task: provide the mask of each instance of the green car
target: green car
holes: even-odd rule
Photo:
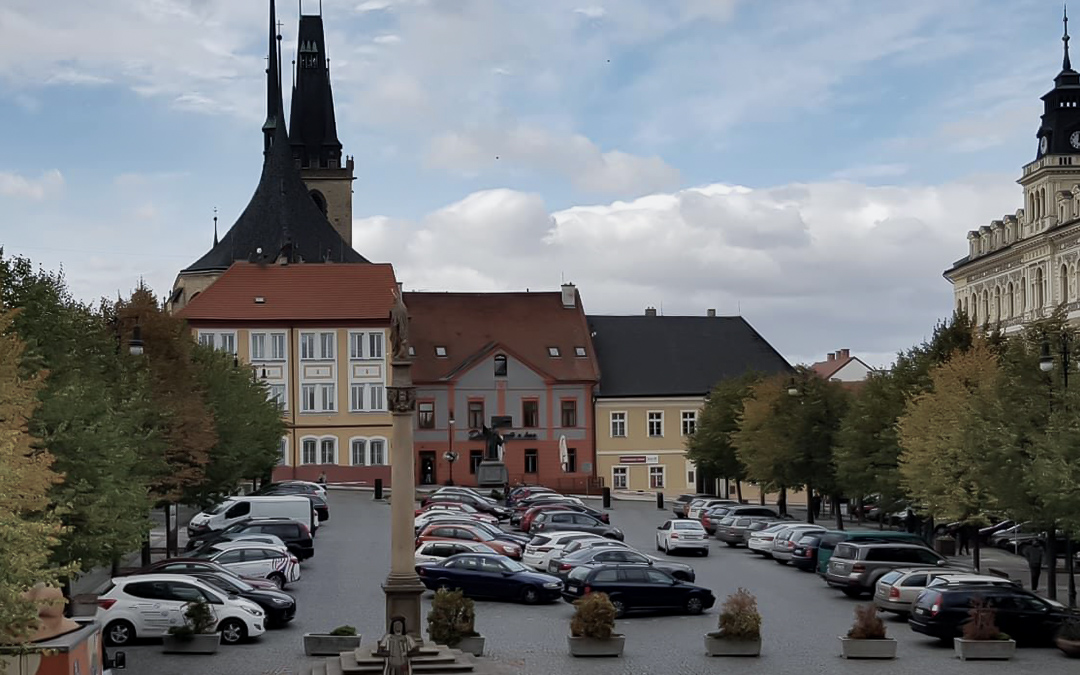
[[[920,536],[912,533],[896,531],[876,531],[868,530],[850,531],[830,530],[817,535],[821,537],[817,553],[817,574],[824,576],[828,567],[828,563],[837,544],[847,541],[862,542],[900,542],[927,545],[926,541]]]

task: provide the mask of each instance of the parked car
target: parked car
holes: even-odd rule
[[[490,534],[497,539],[514,543],[523,548],[532,539],[527,535],[518,533],[506,532],[491,522],[474,520],[464,517],[441,517],[425,522],[419,533],[428,527],[436,524],[441,525],[463,525],[478,528]]]
[[[552,489],[540,486],[519,486],[511,489],[507,497],[507,506],[512,507],[521,501],[529,497],[543,493],[548,494],[558,494]]]
[[[192,557],[203,558],[219,564],[239,574],[262,577],[274,583],[280,589],[284,589],[289,584],[300,580],[301,576],[299,560],[289,552],[269,545],[239,542],[219,542],[192,554]]]
[[[816,569],[818,548],[821,540],[820,531],[807,534],[802,534],[791,551],[791,557],[790,564],[795,568],[807,572],[811,572]]]
[[[1001,631],[1022,644],[1047,644],[1070,615],[1069,611],[1059,603],[1045,599],[1032,592],[1013,586],[960,585],[941,588],[927,588],[916,597],[908,620],[910,628],[915,632],[950,641],[962,634],[962,625],[968,621],[972,602],[980,599],[989,607],[995,610],[995,623]]]
[[[788,523],[775,523],[757,531],[751,533],[747,541],[747,548],[751,551],[763,555],[767,557],[771,557],[772,546],[776,533],[788,526]]]
[[[296,485],[301,486],[306,490],[308,490],[324,499],[328,499],[327,489],[325,485],[317,482],[290,479],[276,483],[267,484],[267,487],[275,485]]]
[[[770,516],[739,516],[727,516],[717,524],[715,535],[718,540],[722,541],[729,547],[735,548],[741,545],[745,546],[749,537],[753,532],[762,530],[776,523]]]
[[[460,589],[468,597],[488,597],[500,599],[516,599],[529,605],[559,598],[564,583],[556,577],[531,570],[518,562],[497,554],[464,553],[453,556],[439,563],[417,565],[416,570],[421,582],[432,591],[441,588]]]
[[[570,497],[556,494],[542,494],[518,502],[511,510],[509,521],[512,526],[520,527],[523,517],[529,510],[539,506],[570,505],[585,506],[581,500],[574,497]]]
[[[787,564],[792,558],[796,539],[803,534],[824,532],[826,528],[810,524],[795,524],[778,531],[774,537],[771,553],[773,560],[779,564]]]
[[[818,558],[817,571],[822,577],[826,574],[828,563],[837,545],[842,542],[900,542],[925,545],[925,540],[918,535],[906,532],[892,531],[844,531],[830,530],[822,534],[818,550]]]
[[[691,566],[646,555],[629,548],[617,547],[589,547],[552,559],[548,564],[547,572],[565,579],[572,570],[581,566],[591,566],[607,564],[629,564],[646,566],[661,570],[680,580],[693,582],[696,577],[694,570]]]
[[[521,531],[528,532],[536,515],[544,511],[571,511],[588,514],[606,524],[610,524],[610,518],[608,513],[604,511],[595,509],[588,506],[569,503],[558,502],[556,503],[541,503],[533,506],[522,514],[518,523],[518,527]]]
[[[769,507],[741,505],[729,505],[715,506],[705,511],[700,519],[703,525],[710,534],[716,534],[720,522],[724,519],[730,517],[748,517],[765,518],[776,520],[781,519],[775,510]]]
[[[415,564],[435,563],[461,553],[498,553],[493,548],[481,542],[463,541],[439,541],[427,541],[416,548],[414,556]]]
[[[423,506],[431,502],[436,502],[445,501],[440,497],[451,494],[465,494],[492,505],[497,504],[496,500],[471,488],[462,486],[446,486],[438,489],[422,498],[420,504]]]
[[[865,543],[845,542],[837,546],[829,562],[826,581],[829,585],[840,589],[850,597],[858,597],[867,593],[872,593],[879,578],[893,569],[917,566],[940,567],[950,567],[950,560],[925,546],[905,543]],[[952,569],[972,571],[969,567],[954,564]]]
[[[494,515],[480,511],[471,505],[453,502],[432,502],[414,512],[414,517],[420,517],[429,514],[451,512],[451,513],[466,514],[470,517],[481,520],[485,520],[492,523],[497,523],[499,519]]]
[[[689,505],[687,509],[687,518],[699,520],[704,511],[715,506],[728,505],[739,505],[738,500],[711,497],[693,500]]]
[[[217,572],[242,581],[256,588],[263,589],[278,589],[277,584],[264,578],[239,574],[217,563],[200,558],[182,557],[176,557],[159,561],[135,571],[126,576],[167,573],[188,575],[200,572]]]
[[[687,518],[687,509],[690,502],[696,499],[708,499],[711,495],[703,493],[697,493],[693,494],[680,494],[672,501],[672,509],[673,513],[676,518]]]
[[[302,561],[314,557],[315,551],[312,535],[305,524],[288,518],[255,518],[238,521],[221,531],[207,531],[191,537],[186,544],[187,551],[225,541],[232,540],[249,535],[272,535],[284,542],[290,552]]]
[[[597,535],[592,535],[596,538],[588,539],[580,539],[569,542],[563,550],[566,555],[585,548],[600,547],[615,547],[633,549],[630,545],[622,541],[600,537]]]
[[[495,516],[497,519],[502,520],[509,518],[510,514],[508,509],[496,503],[492,500],[477,495],[464,493],[441,493],[438,497],[437,503],[458,503],[472,506],[475,510]]]
[[[255,603],[263,610],[266,618],[266,627],[282,627],[295,617],[296,609],[295,597],[281,591],[256,588],[249,584],[230,575],[213,572],[195,572],[187,576],[198,579],[231,596],[241,597]]]
[[[182,625],[184,621],[183,613],[188,603],[204,601],[210,604],[218,621],[216,628],[224,644],[235,644],[264,633],[265,614],[261,608],[250,600],[238,597],[234,598],[202,581],[191,576],[168,574],[115,577],[98,597],[95,619],[102,625],[105,641],[112,646],[130,645],[137,638],[161,637],[167,634],[170,627]]]
[[[590,532],[622,541],[624,537],[622,531],[587,514],[583,513],[561,511],[543,512],[537,515],[532,524],[532,533],[572,530]]]
[[[657,550],[661,550],[667,553],[680,549],[690,549],[698,551],[707,556],[709,549],[708,536],[704,528],[699,522],[689,519],[671,519],[658,526],[655,538]]]
[[[1016,585],[1010,579],[995,576],[972,574],[957,574],[955,570],[936,567],[930,568],[901,568],[890,571],[879,578],[874,590],[874,604],[880,610],[904,616],[910,614],[913,602],[924,589],[941,579],[943,587],[950,582],[975,585]]]
[[[658,569],[636,565],[619,564],[577,568],[568,575],[563,596],[567,602],[573,602],[592,592],[606,593],[615,607],[617,618],[628,612],[642,610],[675,610],[697,615],[715,605],[715,597],[709,589],[678,580]]]
[[[313,532],[318,526],[319,518],[306,494],[293,494],[291,495],[255,495],[230,497],[214,508],[206,510],[193,516],[187,526],[189,537],[196,537],[210,530],[222,530],[239,521],[255,518],[288,518],[304,524]]]
[[[614,540],[606,539],[596,534],[574,531],[564,531],[545,534],[536,534],[527,544],[522,555],[522,563],[526,565],[542,571],[546,570],[548,562],[552,559],[562,554],[566,546],[575,540],[586,539],[609,542]]]
[[[458,540],[479,542],[487,545],[499,553],[514,559],[520,559],[522,554],[522,546],[508,539],[491,534],[484,530],[474,526],[457,524],[453,525],[434,523],[425,528],[416,539],[417,544],[435,540],[452,541]]]

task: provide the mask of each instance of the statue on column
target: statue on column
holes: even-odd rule
[[[391,619],[390,630],[378,643],[374,655],[386,659],[382,675],[412,675],[410,659],[420,653],[419,643],[406,632],[405,618],[399,616],[395,616]]]
[[[395,302],[390,312],[390,335],[391,351],[393,360],[405,360],[409,358],[409,322],[408,311],[403,300],[403,293],[395,288]]]

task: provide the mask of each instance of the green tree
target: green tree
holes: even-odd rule
[[[731,436],[738,460],[745,466],[747,478],[757,483],[763,491],[778,491],[783,494],[786,489],[798,484],[795,474],[796,451],[787,427],[791,402],[787,392],[789,379],[780,375],[761,380],[751,387],[749,396],[744,399],[739,428]]]
[[[739,459],[732,437],[739,428],[744,401],[754,385],[760,381],[760,375],[747,374],[740,377],[723,380],[715,386],[702,408],[695,431],[686,441],[687,457],[692,461],[706,474],[735,481],[738,499],[742,499],[741,482],[746,480],[746,468]]]

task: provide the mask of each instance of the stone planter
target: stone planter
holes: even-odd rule
[[[33,675],[37,673],[42,659],[42,654],[38,652],[32,652],[21,654],[0,653],[0,675]]]
[[[309,656],[336,656],[342,653],[358,649],[361,643],[361,635],[347,636],[306,633],[303,637],[305,654]]]
[[[218,652],[221,636],[219,632],[210,634],[199,634],[188,636],[179,636],[167,635],[163,637],[164,653],[212,654]]]
[[[1056,646],[1066,655],[1071,658],[1080,658],[1080,640],[1071,640],[1058,637],[1055,641]]]
[[[962,660],[1008,660],[1012,658],[1015,652],[1016,644],[1014,640],[968,640],[961,638],[954,638],[954,649],[957,656]]]
[[[894,638],[874,639],[856,639],[844,637],[840,637],[843,658],[850,659],[895,659],[897,651],[897,642]]]
[[[570,654],[576,657],[617,657],[622,655],[625,642],[625,636],[621,634],[614,634],[609,638],[604,640],[593,638],[568,636],[568,642]]]
[[[704,639],[706,652],[710,656],[759,656],[761,649],[761,639],[751,640],[739,640],[721,637],[719,633],[706,633]]]
[[[478,657],[483,656],[483,652],[485,644],[485,638],[481,635],[476,635],[463,638],[455,647],[463,652],[471,654]]]

